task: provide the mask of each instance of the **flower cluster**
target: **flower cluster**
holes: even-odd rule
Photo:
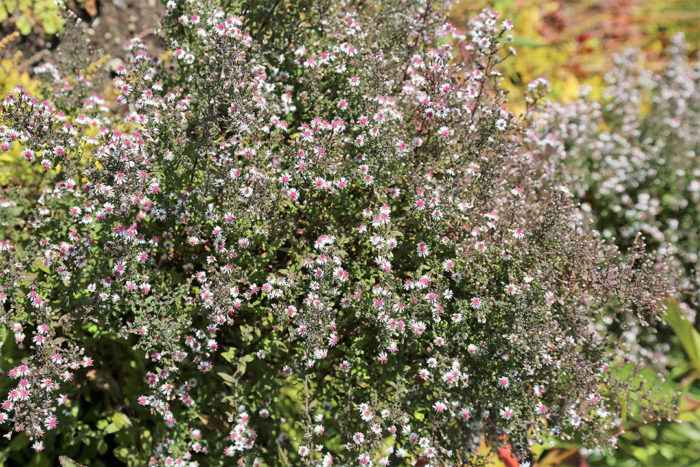
[[[179,465],[239,461],[241,465],[279,465],[281,459],[301,465],[386,465],[403,460],[438,466],[481,461],[480,442],[509,446],[527,462],[532,444],[577,435],[589,446],[613,447],[622,409],[633,400],[638,414],[669,415],[668,401],[651,396],[654,384],[640,384],[638,355],[606,323],[625,329],[654,320],[669,289],[666,265],[645,254],[639,242],[626,258],[582,223],[569,189],[559,184],[555,162],[528,149],[542,144],[505,107],[497,66],[509,52],[509,25],[487,9],[469,23],[469,35],[461,36],[432,1],[318,2],[304,8],[304,21],[283,29],[244,7],[232,10],[173,0],[167,2],[163,36],[171,50],[161,61],[137,37],[126,44],[130,62],[115,72],[113,101],[107,103],[82,80],[68,79],[58,67],[42,66],[60,85],[53,101],[43,101],[18,88],[0,106],[0,145],[5,151],[17,145],[42,177],[30,215],[2,245],[0,291],[4,308],[0,323],[11,328],[27,362],[11,371],[18,384],[3,400],[0,422],[40,443],[44,431],[63,425],[57,407],[80,389],[81,368],[98,364],[85,355],[83,341],[107,336],[128,341],[146,360],[142,397],[124,402],[141,421],[158,419],[154,450],[140,454],[152,464]]]
[[[670,258],[681,275],[678,283],[687,298],[683,306],[690,322],[695,322],[694,308],[698,307],[697,291],[700,286],[700,235],[698,228],[700,208],[700,66],[687,59],[688,47],[681,34],[673,36],[671,45],[666,51],[668,63],[660,74],[644,69],[636,63],[637,54],[633,49],[616,57],[613,68],[606,77],[607,85],[601,102],[590,98],[590,89],[583,89],[579,100],[567,105],[550,105],[545,115],[542,131],[562,143],[554,152],[567,166],[574,194],[582,200],[584,210],[594,221],[596,226],[606,237],[613,238],[621,248],[629,247],[638,232],[642,232],[652,247]]]

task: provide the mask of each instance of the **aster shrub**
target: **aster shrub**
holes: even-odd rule
[[[640,239],[626,256],[582,223],[571,191],[558,183],[560,166],[541,152],[547,141],[506,110],[497,64],[508,55],[508,23],[487,10],[469,22],[466,37],[446,23],[440,4],[419,0],[278,2],[268,5],[228,2],[222,5],[168,1],[161,35],[169,50],[158,60],[137,37],[126,44],[130,61],[116,70],[114,99],[101,97],[80,66],[41,65],[50,100],[37,99],[19,87],[2,101],[0,143],[4,151],[20,147],[39,180],[29,201],[5,192],[0,290],[7,373],[0,417],[8,437],[27,436],[38,451],[51,432],[68,433],[87,415],[86,382],[105,365],[102,342],[120,343],[141,373],[137,396],[120,398],[107,387],[104,397],[115,399],[108,430],[147,427],[151,442],[130,444],[127,462],[174,465],[427,465],[479,464],[487,460],[479,445],[496,448],[507,445],[526,463],[533,445],[556,437],[575,438],[590,447],[613,448],[621,425],[631,416],[660,417],[672,415],[672,398],[657,393],[659,379],[642,371],[643,362],[625,329],[654,322],[669,291],[667,265],[646,254]],[[126,379],[115,372],[116,387]]]
[[[694,322],[698,302],[700,243],[700,66],[697,61],[688,59],[688,46],[680,34],[673,37],[671,45],[665,52],[667,62],[662,70],[656,73],[638,65],[638,54],[634,49],[615,57],[613,69],[608,73],[602,100],[590,99],[590,88],[583,89],[578,100],[568,105],[552,104],[547,111],[543,131],[561,144],[555,152],[567,166],[573,192],[583,203],[583,208],[599,230],[625,250],[630,246],[638,232],[642,232],[650,246],[671,259],[679,273],[678,286],[684,294],[682,306],[689,321]]]

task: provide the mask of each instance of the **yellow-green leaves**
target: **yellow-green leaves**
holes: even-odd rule
[[[685,319],[682,314],[678,303],[674,298],[669,298],[666,303],[666,311],[665,320],[677,335],[685,351],[692,363],[698,376],[700,376],[700,333],[694,329],[693,324]]]
[[[40,26],[46,34],[54,34],[60,31],[63,25],[63,17],[59,6],[52,0],[0,0],[0,21],[3,21],[13,15],[17,14],[14,24],[18,31],[24,35],[28,35],[35,26]]]

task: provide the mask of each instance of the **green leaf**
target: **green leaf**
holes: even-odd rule
[[[60,31],[63,25],[63,20],[59,13],[52,12],[41,16],[41,23],[44,30],[48,35],[53,35]]]
[[[692,324],[683,318],[678,302],[670,297],[666,302],[666,313],[665,318],[667,323],[671,327],[678,337],[685,351],[692,362],[698,375],[700,375],[700,335],[694,328]]]
[[[132,424],[130,419],[124,414],[120,412],[116,412],[112,417],[112,421],[117,427],[119,429],[123,428],[125,426],[131,426]]]
[[[28,437],[24,433],[20,433],[10,442],[8,447],[10,451],[19,451],[23,449],[29,445],[30,441]]]
[[[643,463],[647,463],[648,459],[648,453],[646,449],[644,448],[639,447],[635,447],[632,451],[633,456],[641,462]]]
[[[106,443],[103,438],[98,439],[97,447],[97,451],[100,455],[104,455],[107,451],[108,447]]]
[[[115,433],[121,429],[114,423],[109,423],[106,428],[105,431],[106,434],[111,434]],[[85,443],[88,444],[90,443]]]
[[[126,462],[129,458],[129,454],[130,452],[128,448],[124,447],[120,447],[113,450],[115,457],[116,457],[124,462]]]
[[[247,364],[245,361],[241,360],[239,363],[237,370],[236,375],[240,377],[241,376],[245,374],[247,368]]]
[[[221,354],[221,355],[227,362],[231,363],[235,356],[236,347],[230,347],[227,351]]]
[[[287,466],[291,465],[287,457],[286,453],[282,448],[279,442],[276,443],[278,454],[278,458],[283,464],[281,465]]]
[[[41,258],[37,257],[34,261],[34,266],[35,266],[40,270],[50,275],[51,271],[48,267],[44,265]]]
[[[237,379],[233,377],[234,376],[221,372],[216,373],[226,382],[233,384],[235,384],[237,383]]]
[[[16,28],[17,28],[22,35],[28,35],[31,31],[31,24],[28,19],[25,15],[20,15],[17,19],[15,23]]]
[[[8,13],[8,14],[12,14],[16,8],[17,4],[16,5],[16,0],[4,0],[3,4]]]
[[[80,464],[65,456],[59,456],[59,464],[63,467],[85,467],[81,464]]]

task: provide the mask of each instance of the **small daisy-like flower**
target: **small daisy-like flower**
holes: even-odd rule
[[[510,420],[513,417],[514,413],[510,408],[507,406],[500,410],[500,416],[506,419],[506,420]]]
[[[440,413],[445,411],[447,408],[447,407],[443,402],[439,401],[438,401],[433,405],[433,409],[437,412]]]

